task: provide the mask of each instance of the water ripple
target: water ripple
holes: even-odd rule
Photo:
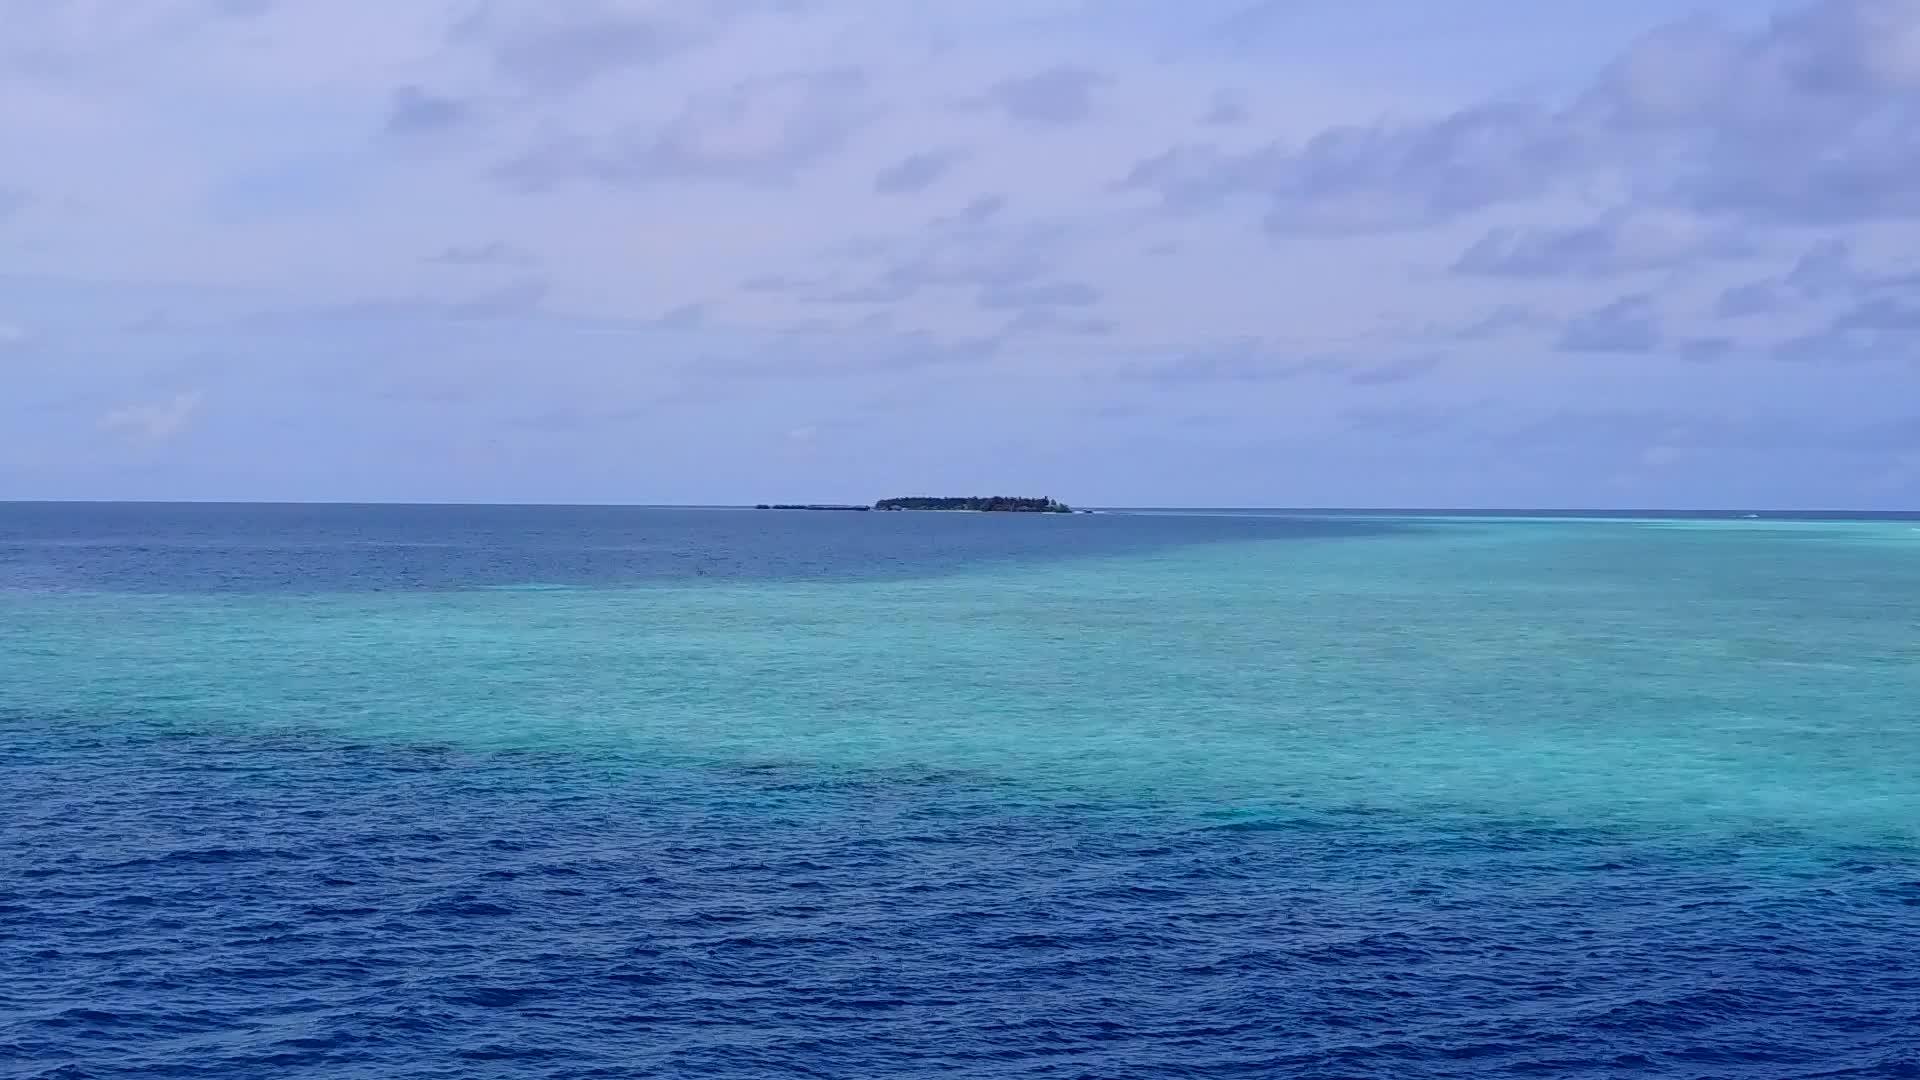
[[[41,724],[1,785],[0,1071],[32,1077],[848,1076],[1089,1077],[1604,1075],[1910,1077],[1920,1075],[1920,968],[1911,945],[1920,866],[1905,849],[1725,846],[1507,821],[1439,826],[1387,815],[1298,815],[1220,822],[1166,812],[1031,805],[953,776],[823,776],[798,795],[793,770],[661,768],[620,774],[563,755],[473,754],[427,769],[444,755],[276,737],[52,737]]]

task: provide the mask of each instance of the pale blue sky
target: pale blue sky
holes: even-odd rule
[[[704,502],[870,498],[910,491],[1033,491],[1091,504],[1913,507],[1920,497],[1920,0],[1827,0],[1811,3],[1524,0],[967,0],[579,0],[0,0],[0,498],[173,498]]]

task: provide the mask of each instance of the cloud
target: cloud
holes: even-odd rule
[[[1699,211],[1738,214],[1751,223],[1828,225],[1920,216],[1920,194],[1908,180],[1920,165],[1920,51],[1914,47],[1915,8],[1911,0],[1828,0],[1792,9],[1749,31],[1695,17],[1646,35],[1606,72],[1568,114],[1566,124],[1593,123],[1606,133],[1621,159],[1642,150],[1631,163],[1654,197]]]
[[[506,422],[509,426],[529,430],[553,433],[575,433],[586,430],[630,424],[654,414],[664,402],[655,401],[639,405],[608,408],[587,408],[564,406],[510,418]]]
[[[468,109],[462,102],[432,94],[417,86],[402,86],[392,96],[384,127],[387,133],[399,136],[420,136],[448,130],[460,126],[468,117]]]
[[[936,224],[964,226],[977,226],[999,217],[1007,207],[1008,201],[1004,195],[981,195],[971,200],[956,213],[950,217],[940,219]]]
[[[102,430],[122,433],[144,442],[165,442],[178,434],[196,417],[203,395],[197,391],[185,391],[161,401],[128,405],[112,410],[100,418],[99,426]]]
[[[1811,301],[1851,294],[1866,294],[1887,287],[1903,288],[1915,283],[1911,275],[1868,272],[1859,265],[1850,244],[1841,237],[1826,237],[1813,244],[1784,274],[1758,279],[1729,287],[1721,293],[1713,310],[1722,318],[1737,318],[1786,310]]]
[[[1778,414],[1723,412],[1674,408],[1605,408],[1571,407],[1524,419],[1488,432],[1500,444],[1528,447],[1550,446],[1569,449],[1587,445],[1609,446],[1642,458],[1649,454],[1670,464],[1691,450],[1784,449],[1834,443],[1835,436]]]
[[[0,352],[4,352],[14,350],[24,346],[31,340],[31,336],[25,328],[17,324],[0,319]]]
[[[1027,295],[1027,300],[1051,300],[1042,306],[1062,306],[1062,301],[1081,298],[1090,286],[1047,284],[1068,237],[1059,227],[1002,222],[999,218],[1000,204],[989,197],[972,202],[957,218],[942,219],[945,226],[871,250],[861,249],[852,257],[864,265],[858,281],[808,293],[807,299],[828,304],[896,304],[928,293],[949,290],[1001,301],[998,307],[1013,307],[1018,290],[1031,287],[1039,291]]]
[[[624,187],[670,180],[720,180],[751,184],[781,183],[842,148],[852,134],[875,114],[865,74],[851,68],[763,77],[742,81],[723,91],[697,95],[663,129],[647,132],[630,132],[599,141],[576,136],[551,139],[503,165],[497,174],[517,186],[536,190],[571,180],[592,180]]]
[[[1550,320],[1532,308],[1515,304],[1503,304],[1479,318],[1445,335],[1461,341],[1482,341],[1506,336],[1516,332],[1537,329],[1550,324]]]
[[[1429,354],[1408,357],[1386,363],[1359,369],[1348,374],[1347,382],[1359,386],[1380,386],[1408,382],[1422,378],[1440,366],[1443,358]]]
[[[1739,259],[1753,254],[1753,245],[1738,228],[1687,217],[1638,213],[1622,210],[1589,224],[1570,226],[1493,227],[1455,261],[1453,272],[1472,275],[1526,277],[1597,276],[1682,267],[1705,261]]]
[[[1247,338],[1183,352],[1167,361],[1129,367],[1123,372],[1127,378],[1166,384],[1256,384],[1289,381],[1307,377],[1333,377],[1355,387],[1371,388],[1411,382],[1422,378],[1439,367],[1443,358],[1434,354],[1414,355],[1384,362],[1368,358],[1287,347],[1273,342]]]
[[[1092,286],[1081,282],[1031,282],[1020,280],[987,282],[981,289],[979,302],[982,307],[994,309],[1027,309],[1034,308],[1087,307],[1099,303],[1102,293]]]
[[[1488,432],[1496,442],[1522,446],[1595,444],[1611,445],[1622,450],[1637,446],[1644,464],[1667,465],[1699,452],[1750,451],[1819,451],[1878,454],[1920,446],[1920,417],[1904,416],[1865,421],[1844,415],[1812,420],[1776,410],[1722,410],[1667,408],[1566,408]]]
[[[539,312],[550,288],[548,282],[539,277],[528,277],[462,298],[440,299],[413,297],[364,300],[336,305],[280,312],[263,320],[270,323],[313,320],[328,322],[403,322],[480,321],[529,317]]]
[[[1105,337],[1114,333],[1117,328],[1113,320],[1074,313],[1070,310],[1054,307],[1029,307],[1019,311],[1001,330],[1004,337],[1042,336]]]
[[[1907,180],[1920,165],[1920,51],[1914,48],[1915,9],[1910,0],[1831,0],[1788,11],[1756,31],[1745,32],[1696,19],[1643,38],[1597,85],[1587,105],[1618,127],[1636,135],[1685,137],[1696,151],[1673,178],[1672,195],[1686,205],[1783,223],[1828,225],[1920,215],[1920,195]]]
[[[813,280],[780,273],[761,273],[744,280],[738,285],[741,290],[749,293],[780,294],[801,292],[816,288],[819,283]]]
[[[1153,194],[1166,209],[1187,212],[1209,210],[1247,198],[1265,205],[1268,229],[1357,231],[1416,228],[1435,224],[1472,212],[1549,193],[1566,171],[1589,154],[1581,137],[1557,123],[1552,113],[1526,104],[1488,104],[1465,109],[1431,123],[1372,127],[1347,126],[1329,129],[1294,147],[1278,141],[1246,152],[1229,152],[1208,144],[1186,144],[1138,161],[1119,183],[1119,189]]]
[[[1854,321],[1844,314],[1811,331],[1791,336],[1775,343],[1767,351],[1771,358],[1784,364],[1832,369],[1889,362],[1920,364],[1920,343],[1911,332],[1867,325],[1876,320]]]
[[[1569,321],[1559,336],[1557,346],[1561,351],[1581,353],[1643,353],[1651,351],[1660,345],[1663,337],[1650,295],[1637,294],[1623,297]]]
[[[275,7],[276,0],[205,0],[206,7],[215,14],[223,17],[240,19],[255,18],[265,15]]]
[[[153,309],[127,320],[122,328],[126,333],[136,335],[167,334],[181,329],[181,325],[177,319],[167,311],[160,309]]]
[[[1844,331],[1883,331],[1897,333],[1910,333],[1920,331],[1920,302],[1909,296],[1875,296],[1856,303],[1836,317],[1832,325],[1834,329]]]
[[[1613,467],[1620,464],[1657,470],[1716,462],[1733,475],[1752,476],[1751,461],[1816,456],[1815,474],[1828,472],[1835,464],[1861,459],[1876,461],[1920,446],[1920,418],[1899,415],[1866,420],[1844,415],[1814,418],[1777,408],[1715,408],[1706,404],[1640,407],[1546,407],[1517,411],[1483,402],[1463,407],[1426,406],[1352,409],[1342,415],[1348,429],[1369,439],[1396,438],[1492,458],[1555,459],[1555,468],[1548,474],[1561,485],[1581,462]],[[1831,475],[1815,487],[1815,498],[1830,498],[1836,489]]]
[[[1796,298],[1777,281],[1766,280],[1746,283],[1729,287],[1721,292],[1714,305],[1714,313],[1721,318],[1736,318],[1777,312],[1791,305]]]
[[[1251,119],[1251,112],[1238,94],[1230,91],[1221,91],[1216,94],[1206,112],[1201,116],[1200,121],[1203,125],[1215,127],[1236,127],[1246,125]]]
[[[530,253],[501,241],[492,241],[483,244],[448,247],[426,261],[449,265],[468,266],[526,266],[536,261]]]
[[[826,304],[893,305],[912,298],[929,285],[938,283],[937,279],[919,268],[904,265],[887,268],[871,281],[849,287],[829,289],[810,293],[808,298],[814,302]]]
[[[733,5],[722,3],[687,5],[612,3],[596,0],[560,4],[524,1],[483,4],[456,29],[456,40],[485,42],[499,71],[529,89],[550,93],[574,90],[623,69],[652,67],[713,39]]]
[[[1641,207],[1711,215],[1737,215],[1748,225],[1825,226],[1920,216],[1920,116],[1920,48],[1914,47],[1916,12],[1913,0],[1828,0],[1798,8],[1751,31],[1695,18],[1644,36],[1564,108],[1516,102],[1482,102],[1422,121],[1331,127],[1301,142],[1278,141],[1233,151],[1208,143],[1184,143],[1139,160],[1119,186],[1153,195],[1168,209],[1190,212],[1217,209],[1244,201],[1265,204],[1272,229],[1412,229],[1479,211],[1600,186],[1630,190]]]
[[[1182,351],[1168,360],[1132,365],[1122,369],[1119,374],[1126,379],[1172,385],[1230,383],[1255,384],[1292,380],[1306,375],[1338,373],[1342,365],[1336,359],[1322,355],[1301,356],[1298,352],[1258,338],[1244,338],[1236,340]]]
[[[923,331],[899,333],[844,328],[826,333],[796,333],[785,336],[776,348],[759,341],[737,350],[712,352],[688,364],[684,372],[690,377],[721,380],[808,379],[908,373],[935,369],[972,367],[998,354],[1005,342],[998,336],[942,336]]]
[[[549,291],[549,284],[541,278],[526,278],[477,295],[469,298],[429,307],[428,311],[436,311],[451,319],[491,319],[528,316],[540,308]]]
[[[709,313],[707,305],[700,303],[691,303],[677,306],[665,312],[655,321],[655,325],[670,329],[686,329],[700,327],[707,323]]]
[[[28,197],[25,191],[20,188],[0,184],[0,222],[4,222],[22,210],[28,204]]]
[[[1841,237],[1828,237],[1818,241],[1798,259],[1782,280],[1785,285],[1806,296],[1819,297],[1846,291],[1869,279],[1858,267],[1851,245]]]
[[[1005,80],[990,87],[979,103],[998,109],[1012,121],[1026,127],[1044,129],[1069,127],[1083,123],[1093,114],[1093,92],[1109,80],[1105,76],[1085,68],[1074,66],[1060,66],[1027,76]]]
[[[1213,39],[1232,45],[1267,39],[1276,34],[1285,33],[1296,25],[1299,12],[1296,0],[1254,0],[1243,2],[1236,1],[1233,11],[1208,27],[1208,33]]]
[[[1734,339],[1723,336],[1702,336],[1690,338],[1681,342],[1678,347],[1678,356],[1689,363],[1713,363],[1736,353],[1741,347]]]
[[[955,152],[946,150],[932,150],[910,154],[875,174],[872,190],[880,194],[903,194],[923,191],[945,176],[958,161],[960,156]]]

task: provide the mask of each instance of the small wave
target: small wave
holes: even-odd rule
[[[415,914],[440,916],[454,918],[496,918],[513,914],[513,909],[470,894],[462,894],[428,902],[413,909]]]
[[[175,850],[162,855],[143,857],[112,864],[105,867],[106,871],[113,872],[144,868],[186,865],[208,865],[213,866],[271,860],[296,860],[308,858],[305,853],[281,849],[213,847],[209,848]]]
[[[447,1002],[492,1009],[517,1007],[540,996],[541,988],[529,986],[520,987],[510,986],[481,986],[453,992],[446,996]]]

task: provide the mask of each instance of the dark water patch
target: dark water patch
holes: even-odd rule
[[[233,848],[216,846],[212,847],[171,851],[160,855],[138,858],[102,867],[103,872],[116,873],[161,868],[170,864],[186,866],[213,866],[217,867],[246,862],[280,860],[299,860],[306,857],[305,853],[271,848]]]

